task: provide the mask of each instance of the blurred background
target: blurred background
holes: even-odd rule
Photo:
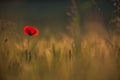
[[[0,80],[120,80],[120,0],[1,0],[0,3]],[[36,27],[39,31],[39,36],[34,36],[26,35],[23,33],[23,29],[26,25],[30,25]]]

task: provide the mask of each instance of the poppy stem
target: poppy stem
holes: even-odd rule
[[[30,50],[29,48],[31,47],[29,47],[30,45],[30,36],[28,36],[28,46],[27,55],[27,59],[29,62]]]
[[[29,45],[30,37],[28,35],[28,54],[29,52]]]

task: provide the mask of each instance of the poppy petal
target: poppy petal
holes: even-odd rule
[[[32,26],[25,26],[23,32],[24,30],[24,34],[32,36],[38,36],[39,32],[40,31],[36,28]]]

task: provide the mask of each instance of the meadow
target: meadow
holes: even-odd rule
[[[78,13],[73,9],[74,16],[71,16],[71,20],[70,24],[66,27],[67,31],[65,33],[63,32],[52,33],[52,29],[49,28],[45,30],[45,29],[41,31],[39,28],[40,32],[40,33],[37,37],[33,36],[30,36],[29,45],[28,47],[28,36],[23,34],[23,30],[19,28],[17,23],[10,21],[4,20],[0,20],[0,80],[120,80],[120,38],[119,31],[120,21],[120,17],[117,17],[113,20],[115,29],[113,30],[109,30],[105,28],[106,26],[99,16],[94,20],[91,19],[91,16],[85,23],[85,25],[80,26],[80,17]],[[72,5],[75,6],[75,4]]]

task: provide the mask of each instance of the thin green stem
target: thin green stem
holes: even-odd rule
[[[28,54],[29,52],[29,48],[30,36],[28,36]]]

